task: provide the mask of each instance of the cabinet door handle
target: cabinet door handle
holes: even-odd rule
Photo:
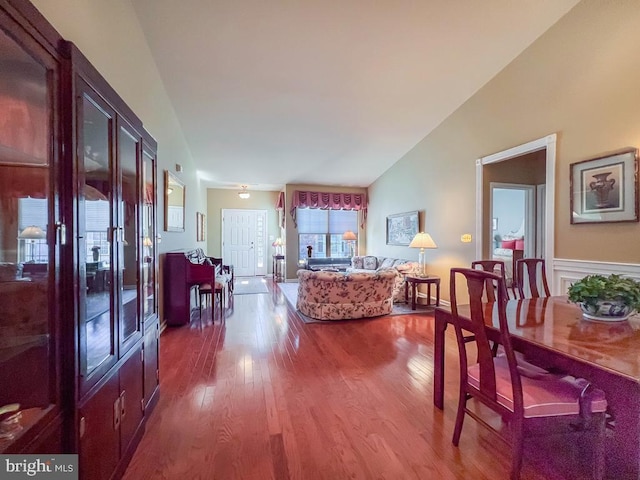
[[[125,399],[126,399],[125,395],[125,391],[123,391],[120,396],[120,405],[121,419],[125,419],[124,418],[126,414],[126,403]]]
[[[120,397],[118,397],[115,401],[113,406],[114,410],[114,430],[116,430],[119,428],[121,421],[121,412],[120,401]]]
[[[66,245],[66,226],[65,224],[61,222],[57,222],[55,225],[55,229],[57,234],[57,238],[56,240],[59,245]]]

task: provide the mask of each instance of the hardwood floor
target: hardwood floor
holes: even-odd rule
[[[432,403],[433,345],[433,317],[429,315],[404,315],[326,324],[303,324],[276,286],[268,281],[270,294],[234,295],[233,306],[224,322],[206,319],[201,327],[197,320],[188,326],[167,329],[160,339],[161,397],[125,475],[126,480],[155,479],[234,479],[253,480],[276,479],[507,479],[511,460],[508,446],[470,418],[466,418],[459,449],[451,444],[457,399],[457,353],[453,336],[447,338],[446,411],[437,410]],[[541,447],[532,442],[524,462],[522,479],[566,479],[589,478],[577,469],[584,463],[588,474],[590,458],[581,459],[574,444],[562,437],[554,444]]]

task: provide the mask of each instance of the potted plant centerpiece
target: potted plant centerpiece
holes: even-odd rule
[[[615,274],[606,276],[597,274],[588,276],[572,284],[568,291],[569,301],[577,304],[581,307],[584,317],[591,320],[610,321],[620,321],[625,320],[635,311],[640,311],[640,282],[628,277]]]

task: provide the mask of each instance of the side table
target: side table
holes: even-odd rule
[[[284,273],[283,269],[285,256],[282,254],[274,254],[273,257],[273,278],[274,282],[280,282],[284,280]]]
[[[440,298],[440,277],[434,276],[413,276],[407,275],[405,278],[405,300],[408,304],[408,299],[409,285],[411,286],[412,298],[412,310],[416,310],[417,284],[427,284],[427,305],[431,305],[431,285],[436,284],[436,302],[435,306],[439,306]]]

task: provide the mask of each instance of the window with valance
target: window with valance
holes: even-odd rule
[[[362,210],[361,225],[362,227],[366,218],[366,195],[349,193],[331,193],[300,191],[295,191],[290,212],[298,231],[298,252],[300,261],[308,257],[307,247],[312,246],[311,256],[315,258],[340,257],[347,257],[353,254],[355,245],[350,242],[357,242],[358,222],[358,212]],[[345,240],[344,235],[348,231],[356,236],[356,240],[351,239]]]
[[[303,191],[295,190],[293,196],[292,203],[290,211],[294,224],[297,228],[297,208],[304,208],[334,210],[345,210],[362,211],[361,226],[363,228],[366,221],[367,207],[366,193],[337,193],[323,192]]]

